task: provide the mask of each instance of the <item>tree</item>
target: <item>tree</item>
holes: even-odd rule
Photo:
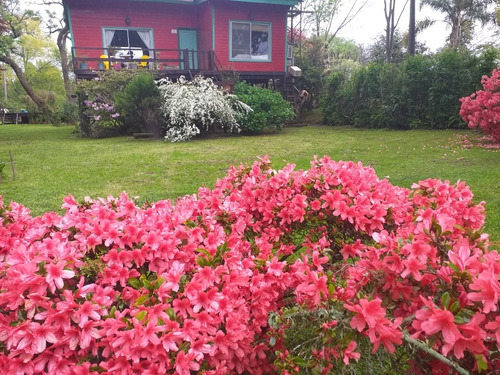
[[[40,109],[45,114],[52,116],[53,110],[48,106],[46,101],[36,93],[32,86],[29,82],[24,73],[22,66],[18,63],[18,59],[23,56],[23,49],[22,44],[23,36],[35,36],[34,32],[33,23],[39,21],[38,15],[33,10],[21,10],[19,0],[5,0],[0,3],[0,18],[4,21],[5,25],[0,38],[0,61],[10,66],[15,73],[20,83],[27,94]]]
[[[59,51],[61,67],[66,93],[66,97],[69,102],[73,102],[74,100],[72,96],[72,84],[70,78],[70,63],[68,57],[67,42],[70,37],[70,32],[67,15],[63,8],[62,1],[54,1],[46,0],[41,3],[46,6],[50,6],[50,9],[46,10],[47,17],[46,25],[50,34],[57,34],[57,46]],[[54,7],[61,8],[57,11],[54,11]],[[60,17],[56,14],[61,10]]]
[[[402,15],[408,3],[408,0],[406,0],[399,14],[396,19],[396,0],[384,0],[384,12],[386,21],[385,38],[385,44],[386,62],[392,62],[393,58],[394,41],[395,33],[396,29],[398,25]]]
[[[416,0],[410,0],[410,19],[409,23],[408,44],[408,51],[411,55],[415,55],[416,32],[416,22],[415,18],[416,14]]]
[[[348,9],[342,9],[345,4],[342,0],[306,0],[304,4],[303,8],[312,13],[306,13],[304,21],[306,27],[311,29],[316,37],[323,38],[326,46],[332,42],[340,30],[347,26],[359,13],[367,4],[369,0],[353,0]],[[339,22],[335,22],[337,18],[341,18]]]
[[[426,5],[442,13],[446,16],[444,20],[452,29],[448,38],[448,46],[451,48],[464,47],[472,38],[475,23],[479,22],[483,25],[495,21],[495,12],[490,10],[490,5],[495,4],[497,0],[422,0],[420,4],[421,8]]]
[[[410,53],[407,49],[408,45],[407,34],[403,34],[396,29],[392,38],[392,43],[391,60],[390,62],[398,64],[403,62],[407,53]],[[376,41],[368,47],[368,60],[375,62],[387,62],[386,35],[380,34]],[[428,52],[428,48],[422,43],[416,42],[415,47],[415,54],[423,54]]]

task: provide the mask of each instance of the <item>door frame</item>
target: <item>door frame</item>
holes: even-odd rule
[[[177,28],[178,43],[178,47],[180,56],[181,59],[183,52],[181,46],[181,39],[180,34],[184,31],[194,32],[196,43],[196,49],[188,49],[188,69],[198,70],[198,29],[190,28]],[[180,69],[183,70],[185,69],[183,62],[180,62]]]

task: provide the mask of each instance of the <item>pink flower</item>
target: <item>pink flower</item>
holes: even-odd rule
[[[477,291],[468,294],[468,298],[472,301],[482,302],[483,306],[483,312],[487,313],[491,311],[497,311],[500,297],[500,289],[499,274],[495,273],[491,268],[480,273],[478,277],[474,279],[472,284],[470,284],[470,289]]]
[[[75,275],[74,271],[70,270],[65,270],[64,267],[68,264],[64,261],[61,261],[56,264],[50,263],[46,266],[47,275],[45,279],[49,286],[50,292],[54,293],[57,288],[61,289],[64,285],[63,279],[69,279],[74,277]]]
[[[197,371],[200,369],[200,365],[195,361],[195,355],[192,353],[187,353],[180,351],[177,355],[175,363],[176,373],[179,375],[190,375],[191,371],[189,370]]]
[[[349,359],[354,359],[358,360],[360,358],[361,354],[354,351],[357,345],[358,344],[354,341],[352,341],[347,345],[349,346],[345,349],[343,359],[344,362],[347,366],[349,363]]]
[[[17,348],[20,350],[29,348],[28,353],[42,353],[46,348],[47,343],[56,343],[58,340],[54,333],[54,329],[50,327],[43,326],[38,323],[30,323],[29,325],[30,333],[25,336],[19,343]]]
[[[461,337],[461,335],[454,320],[454,315],[449,311],[435,308],[432,302],[428,301],[421,297],[422,300],[429,309],[418,310],[415,315],[418,321],[414,322],[414,327],[416,322],[420,329],[428,335],[433,335],[439,332],[442,334],[445,343],[452,345]]]
[[[375,327],[377,320],[381,318],[385,317],[385,311],[381,305],[382,301],[378,298],[373,299],[375,300],[370,301],[363,299],[359,301],[359,305],[345,305],[345,308],[358,314],[351,319],[350,326],[354,329],[358,330],[359,332],[363,331],[366,325],[371,328]]]

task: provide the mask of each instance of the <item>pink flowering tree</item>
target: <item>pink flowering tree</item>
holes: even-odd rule
[[[484,75],[482,79],[483,90],[480,90],[470,96],[459,99],[462,103],[460,113],[460,115],[466,123],[467,122],[470,128],[481,128],[485,133],[490,135],[498,142],[500,142],[500,68],[496,68],[492,73],[490,77]]]
[[[211,189],[201,188],[197,195],[183,197],[176,202],[162,201],[140,207],[125,195],[77,203],[70,195],[64,200],[65,215],[49,213],[33,218],[27,209],[16,203],[0,204],[0,374],[271,374],[334,373],[342,366],[350,366],[370,355],[403,356],[408,374],[500,372],[500,333],[499,300],[500,254],[489,249],[488,236],[481,233],[484,220],[484,205],[474,203],[471,191],[464,183],[453,184],[436,180],[421,181],[410,189],[399,188],[377,177],[372,169],[350,162],[335,162],[326,157],[313,160],[310,170],[298,171],[291,164],[276,172],[265,157],[250,167],[233,168]]]

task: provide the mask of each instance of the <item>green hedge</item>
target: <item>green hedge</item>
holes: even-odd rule
[[[283,128],[285,122],[291,120],[295,115],[292,105],[284,99],[280,93],[269,89],[251,85],[244,82],[239,82],[235,85],[233,93],[244,103],[252,108],[252,112],[247,113],[241,121],[242,131],[253,133],[260,132],[267,128],[274,128],[280,130]]]
[[[361,67],[350,76],[336,72],[329,76],[321,104],[322,111],[325,122],[332,125],[353,125],[358,127],[403,129],[422,128],[457,128],[466,127],[458,115],[460,107],[459,99],[479,89],[482,76],[490,73],[496,67],[500,54],[498,50],[488,48],[478,57],[467,51],[447,50],[432,56],[410,56],[402,64],[370,63]]]

